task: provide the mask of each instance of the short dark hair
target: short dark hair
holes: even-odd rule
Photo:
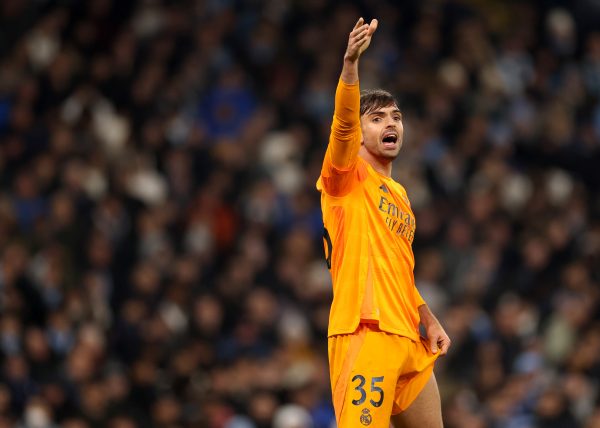
[[[372,112],[380,108],[389,106],[394,105],[398,106],[398,102],[392,94],[382,89],[369,89],[365,90],[362,90],[360,94],[360,116]]]

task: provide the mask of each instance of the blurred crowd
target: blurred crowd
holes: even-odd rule
[[[380,18],[380,27],[361,65],[361,86],[386,88],[400,97],[405,127],[404,147],[394,167],[395,178],[406,186],[417,218],[415,279],[417,286],[454,341],[450,353],[436,365],[447,428],[600,428],[600,7],[595,0],[557,1],[429,0],[425,1],[229,0],[28,0],[1,0],[0,5],[0,427],[45,428],[190,428],[331,428],[335,423],[330,399],[326,334],[332,284],[323,257],[319,195],[315,188],[330,128],[334,94],[348,33],[359,16]]]

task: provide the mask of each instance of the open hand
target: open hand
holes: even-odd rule
[[[373,19],[370,24],[366,24],[363,18],[361,16],[355,25],[349,36],[348,44],[344,59],[353,62],[357,61],[360,56],[367,48],[370,44],[372,35],[376,31],[378,24],[377,19]]]

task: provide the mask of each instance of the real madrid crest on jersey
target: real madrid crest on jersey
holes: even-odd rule
[[[364,408],[360,417],[360,421],[363,425],[367,426],[371,424],[372,420],[372,417],[368,408]]]

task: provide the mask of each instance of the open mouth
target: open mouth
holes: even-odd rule
[[[395,147],[396,144],[398,140],[398,135],[394,132],[388,132],[383,135],[382,142],[385,147]]]

